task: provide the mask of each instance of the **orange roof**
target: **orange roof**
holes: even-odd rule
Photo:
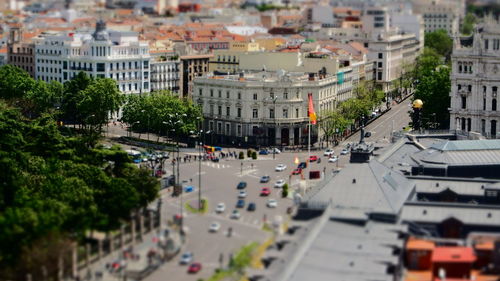
[[[7,53],[7,47],[2,48],[0,49],[0,53],[5,54],[3,53]]]
[[[369,50],[364,47],[364,45],[359,42],[358,42],[352,41],[354,42],[349,42],[348,44],[355,49],[362,53],[367,54],[368,54]]]
[[[473,263],[476,259],[475,253],[471,247],[438,247],[434,249],[432,256],[432,262],[434,263],[438,262],[439,263]]]
[[[485,242],[478,244],[477,244],[473,247],[477,250],[488,250],[490,251],[494,250],[494,245],[493,241],[487,241],[489,242]]]
[[[117,11],[116,9],[116,14],[122,16],[133,15],[133,10],[131,9],[118,9]]]
[[[414,238],[410,238],[407,243],[406,245],[406,249],[409,250],[430,250],[432,251],[435,247],[435,246],[434,242],[426,240],[418,239]]]

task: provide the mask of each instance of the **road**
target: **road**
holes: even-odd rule
[[[201,177],[202,197],[208,199],[209,209],[208,213],[203,215],[190,213],[183,209],[185,227],[187,234],[187,240],[181,252],[189,251],[194,253],[194,261],[201,262],[204,268],[198,273],[191,275],[187,274],[187,267],[178,264],[178,257],[165,264],[146,279],[150,281],[170,280],[193,281],[211,276],[219,265],[221,253],[223,258],[223,263],[227,264],[230,255],[246,244],[253,241],[261,243],[270,237],[271,233],[262,229],[264,222],[287,221],[286,208],[293,205],[292,198],[281,198],[280,189],[272,187],[278,179],[284,179],[290,186],[291,191],[299,187],[300,176],[290,176],[291,171],[296,167],[295,160],[304,161],[308,158],[307,150],[298,152],[285,152],[277,155],[275,160],[272,155],[259,156],[257,160],[221,159],[220,163],[202,162],[201,171]],[[198,197],[198,190],[199,162],[193,161],[180,164],[180,180],[196,187],[193,193],[185,193],[182,198],[183,204],[180,204],[181,198],[171,196],[169,190],[163,190],[161,196],[163,200],[162,217],[170,220],[173,215],[180,213],[184,203],[196,201]],[[400,104],[394,105],[391,110],[377,119],[366,127],[366,131],[370,131],[372,136],[364,140],[368,142],[379,142],[388,141],[392,130],[400,130],[409,123],[408,108],[409,101],[405,101]],[[247,181],[247,188],[246,207],[249,202],[254,202],[257,207],[252,213],[245,208],[240,209],[241,217],[238,221],[230,218],[230,214],[235,208],[238,192],[236,185],[241,181]],[[310,154],[321,158],[321,163],[311,163],[311,170],[324,171],[328,173],[335,169],[343,167],[349,160],[349,155],[340,156],[338,163],[328,163],[327,157],[323,156],[323,151],[315,151]],[[359,132],[344,141],[334,149],[337,156],[345,144],[359,141]],[[215,221],[221,223],[221,229],[216,233],[210,233],[208,229],[210,224]],[[221,214],[215,214],[215,207],[220,201],[226,204],[226,211]],[[269,198],[277,199],[278,203],[278,208],[267,208],[266,203]],[[262,187],[270,187],[271,195],[263,198],[259,195]],[[262,184],[258,181],[262,175],[268,175],[272,178],[269,183]],[[275,167],[278,163],[288,165],[284,172],[276,172]],[[108,135],[112,135],[122,133],[121,129],[111,129]],[[230,238],[226,236],[228,228],[233,228],[233,234]],[[180,157],[187,153],[196,154],[195,150],[185,150]],[[166,170],[171,174],[171,166]]]

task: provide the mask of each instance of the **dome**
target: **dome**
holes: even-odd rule
[[[412,106],[414,108],[420,109],[423,107],[423,103],[422,100],[418,99],[417,99],[413,101]]]

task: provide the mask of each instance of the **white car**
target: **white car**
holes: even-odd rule
[[[267,202],[267,207],[272,208],[276,208],[278,204],[276,200],[274,199],[269,199]]]
[[[233,210],[233,211],[230,217],[232,219],[239,219],[240,217],[240,212],[237,210]]]
[[[276,182],[274,186],[276,188],[282,188],[285,184],[286,183],[285,180],[281,179],[280,179],[277,181]]]
[[[287,166],[283,164],[279,164],[275,167],[275,171],[279,172],[284,171],[287,167]]]
[[[325,156],[332,156],[330,155],[334,154],[334,150],[329,148],[325,150],[324,155]]]
[[[349,150],[345,148],[341,151],[341,153],[339,154],[343,155],[347,155],[349,152]]]
[[[332,156],[328,159],[329,164],[330,163],[334,163],[338,161],[338,156],[334,155]]]
[[[240,191],[238,195],[238,198],[245,198],[247,195],[246,191]]]
[[[217,232],[220,228],[220,224],[218,222],[214,222],[210,225],[209,230],[211,232]]]
[[[218,203],[216,207],[216,213],[223,213],[225,210],[225,204],[223,203]]]

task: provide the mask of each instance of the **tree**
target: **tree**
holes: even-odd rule
[[[452,38],[448,35],[446,30],[440,29],[435,31],[431,32],[425,34],[424,43],[425,41],[425,46],[433,49],[440,55],[446,58],[449,62],[453,47],[453,42]]]
[[[326,138],[328,144],[330,140],[334,141],[338,135],[343,135],[343,133],[348,127],[351,123],[351,121],[345,118],[343,114],[338,110],[334,110],[330,111],[327,111],[322,114],[319,119],[320,127],[323,131]],[[335,139],[330,139],[333,137]]]
[[[471,35],[473,30],[474,25],[476,22],[476,18],[473,13],[469,12],[468,12],[463,20],[463,22],[460,28],[460,32],[464,35]]]
[[[92,80],[85,72],[79,72],[75,77],[68,81],[64,83],[64,89],[63,94],[61,100],[61,105],[62,117],[63,119],[77,124],[81,124],[82,118],[80,113],[77,108],[78,102],[83,99],[82,92],[91,84]]]
[[[450,99],[449,94],[451,89],[450,74],[450,68],[444,65],[438,67],[426,75],[422,76],[421,79],[416,88],[414,98],[423,100],[424,105],[421,113],[422,127],[425,128],[440,128],[445,129],[449,127],[449,115],[448,108],[450,104]],[[437,122],[437,127],[432,123]]]

